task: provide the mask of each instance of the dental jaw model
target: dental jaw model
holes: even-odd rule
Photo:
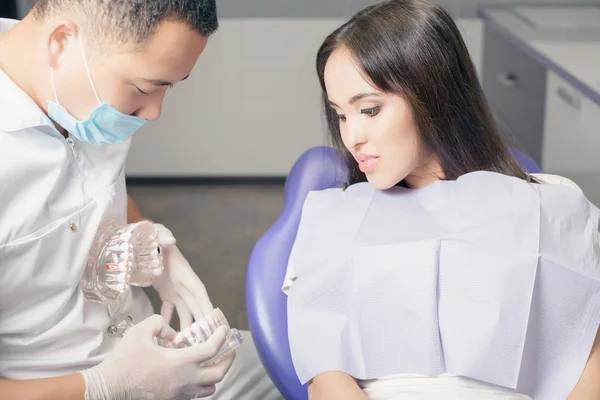
[[[100,303],[107,303],[112,324],[109,328],[109,335],[122,335],[132,324],[131,317],[121,314],[123,295],[132,286],[146,287],[151,285],[155,277],[160,275],[163,270],[162,255],[162,247],[157,243],[158,232],[153,223],[145,221],[133,224],[123,225],[111,220],[101,225],[95,238],[90,251],[86,268],[81,282],[83,292],[86,298],[93,302]]]
[[[194,322],[191,326],[178,333],[174,340],[161,341],[161,345],[168,348],[178,348],[189,347],[204,342],[214,334],[215,330],[221,326],[226,326],[227,330],[226,340],[215,357],[200,364],[200,366],[211,365],[216,363],[240,345],[243,341],[242,337],[239,332],[235,329],[230,328],[229,324],[220,309],[216,308],[214,311],[198,321]]]
[[[131,317],[121,312],[125,293],[133,286],[146,287],[152,285],[154,278],[162,274],[163,270],[162,248],[158,243],[158,231],[153,223],[146,221],[125,225],[112,221],[101,225],[90,251],[86,268],[81,283],[85,297],[94,303],[107,303],[111,322],[107,332],[112,336],[122,336],[133,324]],[[231,329],[224,315],[218,308],[214,311],[181,332],[171,341],[158,341],[163,347],[174,348],[188,347],[205,341],[222,325],[227,328],[226,340],[216,356],[200,365],[212,365],[243,343],[242,337],[236,329]]]

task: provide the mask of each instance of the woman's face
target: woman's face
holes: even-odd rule
[[[341,137],[345,146],[356,160],[361,171],[365,173],[368,181],[376,189],[385,190],[404,180],[413,188],[422,187],[442,177],[440,165],[429,155],[424,152],[409,103],[400,96],[384,93],[372,86],[361,74],[360,70],[349,51],[342,47],[333,52],[327,62],[324,72],[325,85],[330,105],[338,115]]]

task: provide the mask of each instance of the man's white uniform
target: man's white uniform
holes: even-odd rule
[[[119,339],[109,336],[107,329],[110,324],[107,306],[86,301],[79,285],[86,263],[90,246],[102,219],[113,219],[126,223],[127,203],[124,170],[125,161],[130,147],[130,140],[120,145],[96,146],[63,137],[54,127],[51,121],[31,98],[0,69],[0,378],[19,380],[52,377],[74,373],[100,363]],[[258,399],[281,398],[261,366],[248,331],[243,333],[245,343],[238,349],[236,360],[218,389],[214,399]],[[152,305],[141,288],[133,288],[127,295],[123,311],[136,323],[153,314]],[[18,22],[0,19],[0,36]]]

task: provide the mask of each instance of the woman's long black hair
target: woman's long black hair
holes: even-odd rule
[[[453,180],[466,173],[481,170],[496,172],[525,179],[527,176],[512,156],[491,115],[466,46],[454,21],[447,11],[428,0],[388,0],[360,11],[346,23],[328,36],[318,51],[316,64],[329,131],[333,145],[346,157],[350,170],[350,184],[367,180],[357,163],[344,146],[341,139],[338,119],[328,103],[324,77],[325,66],[332,52],[342,47],[350,51],[365,75],[381,91],[402,96],[411,106],[422,144],[440,163],[446,179]]]

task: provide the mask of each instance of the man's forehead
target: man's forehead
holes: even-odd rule
[[[162,30],[162,25],[149,40],[144,45],[138,52],[139,59],[148,64],[144,67],[160,70],[164,73],[171,74],[175,74],[180,80],[189,74],[199,56],[203,51],[207,43],[207,38],[184,26],[166,27]]]

